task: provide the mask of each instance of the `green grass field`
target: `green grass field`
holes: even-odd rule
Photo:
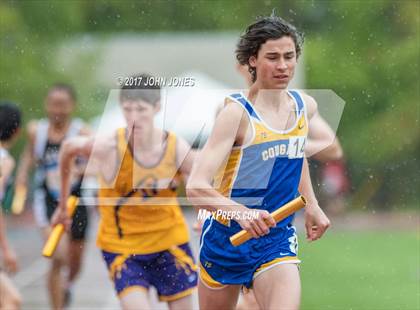
[[[309,244],[301,235],[299,246],[299,256],[302,261],[301,267],[302,287],[302,310],[323,309],[420,309],[420,238],[416,232],[340,232],[330,231],[322,240]]]

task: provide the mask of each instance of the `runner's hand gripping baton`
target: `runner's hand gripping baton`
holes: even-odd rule
[[[54,253],[63,233],[64,233],[64,225],[62,224],[57,224],[53,229],[49,236],[47,241],[44,246],[42,253],[44,257],[50,258]],[[72,218],[78,204],[78,197],[74,196],[70,196],[67,201],[67,212],[69,217]]]
[[[271,213],[271,215],[277,223],[279,222],[288,216],[306,206],[306,199],[302,196],[300,196],[287,203],[278,209]],[[238,246],[242,244],[252,238],[252,236],[247,230],[242,230],[229,238],[233,246]]]
[[[12,213],[16,215],[20,214],[23,211],[25,204],[27,193],[27,188],[24,186],[17,186],[15,190],[14,196],[11,209]]]

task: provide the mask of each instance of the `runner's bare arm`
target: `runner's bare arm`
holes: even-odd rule
[[[16,174],[16,182],[15,187],[26,187],[28,182],[28,175],[30,171],[34,164],[34,149],[35,139],[37,127],[37,123],[34,119],[28,123],[27,128],[27,142],[25,146],[22,154],[20,158],[19,163]]]
[[[13,250],[9,245],[6,235],[6,230],[5,223],[3,219],[1,200],[0,203],[0,251],[3,255],[4,264],[7,269],[12,272],[17,272],[17,261],[16,256]],[[11,175],[15,165],[15,162],[12,157],[8,156],[0,161],[0,192],[4,192],[7,180]]]
[[[69,228],[71,221],[68,216],[66,208],[67,204],[66,203],[70,193],[71,171],[74,160],[77,156],[89,157],[92,152],[94,140],[94,136],[75,136],[77,137],[70,138],[63,142],[59,154],[60,189],[60,199],[51,221],[52,226],[59,224],[64,224],[67,230]]]
[[[306,199],[307,203],[305,209],[305,224],[307,235],[308,240],[314,241],[320,238],[328,228],[331,225],[329,220],[319,206],[313,188],[310,176],[308,163],[306,158],[304,158],[300,182],[299,185],[299,191]],[[315,100],[308,100],[305,98],[307,105],[307,109],[309,121],[317,114],[317,106]]]
[[[194,161],[197,155],[197,151],[192,149],[190,145],[182,138],[178,137],[177,140],[177,147],[176,152],[177,152],[176,156],[177,162],[176,164],[183,177],[186,183],[188,179],[192,169]]]
[[[2,254],[5,268],[9,271],[13,273],[15,273],[18,269],[18,265],[16,255],[12,248],[10,246],[7,239],[6,234],[6,229],[5,222],[3,218],[3,214],[1,206],[0,207],[0,251]]]
[[[6,156],[8,157],[1,159],[0,157],[0,193],[2,192],[4,193],[6,189],[7,180],[8,180],[12,173],[15,166],[15,162],[13,158],[10,156]]]
[[[60,185],[61,186],[60,193],[60,200],[59,207],[65,209],[66,205],[65,202],[66,202],[70,192],[71,173],[74,160],[77,156],[81,156],[87,158],[89,158],[92,153],[93,148],[95,140],[94,136],[78,136],[76,137],[70,138],[65,141],[60,148],[59,157]]]
[[[310,115],[308,139],[305,146],[305,154],[308,158],[312,156],[316,159],[323,162],[331,160],[336,160],[342,158],[343,152],[340,144],[333,130],[318,112],[316,101],[310,96],[303,94],[308,107],[308,113],[310,108],[313,115]]]
[[[214,211],[218,209],[231,210],[235,207],[240,207],[240,205],[223,196],[214,189],[212,185],[213,179],[217,172],[229,154],[235,142],[237,133],[241,122],[243,111],[237,104],[230,104],[221,110],[216,120],[211,134],[207,142],[201,151],[197,156],[187,185],[187,196],[192,199],[192,203],[197,205],[210,211]],[[217,200],[218,204],[211,203]]]

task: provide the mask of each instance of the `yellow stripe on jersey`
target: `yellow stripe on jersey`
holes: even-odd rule
[[[232,186],[238,171],[239,165],[241,159],[242,153],[240,149],[233,149],[230,154],[227,161],[226,161],[224,166],[222,166],[219,170],[214,182],[214,186],[219,189],[219,192],[224,196],[228,197],[230,194],[230,189]]]
[[[98,191],[100,220],[97,243],[100,248],[108,252],[134,254],[148,254],[166,250],[172,246],[186,243],[189,239],[188,230],[179,205],[176,191],[180,178],[176,164],[176,136],[168,132],[166,143],[166,149],[159,163],[153,167],[144,167],[134,159],[126,137],[126,129],[122,128],[117,131],[118,147],[118,152],[121,164],[115,178],[112,182],[105,183],[104,179],[100,179],[100,183],[105,185]],[[123,197],[134,189],[138,189],[132,196],[134,201],[140,202],[135,205],[128,204],[118,207],[101,204],[101,199]],[[113,188],[108,188],[110,184],[114,184]]]
[[[227,161],[224,166],[222,166],[215,178],[214,185],[222,195],[226,197],[230,197],[230,192],[233,186],[239,167],[242,155],[242,151],[238,148],[239,149],[233,149],[230,154]],[[217,221],[225,225],[229,225],[229,219],[224,219],[219,216],[216,216],[214,212],[213,215]]]
[[[268,128],[262,123],[255,119],[252,119],[252,122],[255,129],[255,135],[251,145],[259,144],[269,142],[280,140],[285,140],[293,137],[300,136],[307,136],[308,130],[307,122],[303,113],[301,113],[300,117],[292,129],[286,133],[280,133],[272,130]]]

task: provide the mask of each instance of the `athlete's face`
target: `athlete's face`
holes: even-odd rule
[[[126,119],[128,128],[132,128],[136,132],[140,134],[144,132],[145,129],[149,129],[153,127],[154,123],[153,122],[155,116],[159,110],[159,103],[154,104],[154,105],[141,100],[125,100],[121,102],[121,106],[125,119]]]
[[[70,95],[66,91],[60,90],[51,90],[47,96],[45,101],[45,105],[46,113],[48,118],[51,123],[62,123],[70,119],[72,113],[74,109],[75,103]]]
[[[251,66],[256,68],[257,79],[256,81],[263,89],[286,89],[294,74],[294,72],[297,62],[296,48],[293,40],[290,36],[285,36],[278,39],[266,41],[260,48],[257,57],[254,56],[250,57],[249,62]]]

